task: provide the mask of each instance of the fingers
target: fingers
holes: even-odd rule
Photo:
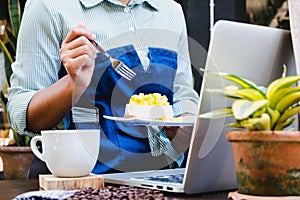
[[[176,135],[177,134],[179,133],[177,132],[191,134],[192,130],[192,128],[190,127],[184,127],[176,126],[170,127],[166,126],[162,128],[164,129],[164,130],[170,140],[173,140]],[[192,114],[186,113],[183,114],[179,116],[186,119],[184,120],[186,121],[191,121],[196,117]]]
[[[95,35],[89,31],[85,28],[84,24],[80,23],[77,27],[73,28],[68,34],[63,42],[60,51],[59,49],[59,54],[64,65],[68,70],[66,71],[68,71],[73,68],[88,67],[92,65],[93,63],[92,59],[93,60],[96,58],[97,54],[96,50],[92,43],[89,41],[95,39]]]
[[[90,41],[95,39],[95,34],[92,33],[85,28],[84,24],[80,23],[77,27],[73,28],[67,35],[64,41],[63,42],[60,50],[59,53],[63,61],[67,58],[74,58],[84,55],[82,54],[86,54],[92,58],[96,58],[96,50]]]
[[[185,152],[189,148],[192,132],[193,128],[191,127],[164,127],[164,130],[170,140],[173,147],[179,152]]]
[[[59,53],[62,62],[71,80],[74,87],[79,88],[77,93],[80,94],[89,84],[91,80],[94,68],[95,63],[95,59],[97,55],[96,49],[90,41],[95,39],[95,35],[86,29],[83,24],[79,24],[78,26],[70,30],[62,44]]]
[[[176,135],[176,134],[178,131],[180,127],[164,127],[164,130],[170,140],[172,140]]]
[[[191,127],[181,127],[179,128],[178,128],[173,139],[171,141],[172,145],[177,151],[181,152],[185,152],[189,147],[191,139],[192,133],[193,128]]]
[[[81,36],[85,36],[88,40],[94,40],[96,38],[95,34],[87,30],[83,24],[81,22],[78,26],[72,29],[71,30],[67,35],[66,39],[65,37],[65,42],[68,43]]]
[[[87,68],[94,65],[94,59],[93,59],[86,54],[83,54],[74,58],[68,58],[68,57],[64,60],[63,61],[65,67],[67,71],[71,76],[75,78],[83,69],[84,68],[82,67]]]
[[[96,51],[94,47],[90,41],[84,36],[80,36],[80,37],[75,39],[72,41],[68,43],[64,42],[59,52],[61,59],[63,63],[67,63],[68,59],[75,59],[83,55],[86,55],[92,59],[96,58]]]
[[[96,56],[96,50],[92,43],[91,43],[89,39],[88,39],[84,36],[80,36],[76,38],[69,42],[67,42],[67,40],[64,41],[59,52],[60,55],[62,56],[66,56],[74,58],[83,54],[87,54],[92,57],[95,58]]]

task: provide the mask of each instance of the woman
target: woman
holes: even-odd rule
[[[102,115],[124,116],[124,107],[131,95],[141,92],[146,93],[158,92],[167,96],[173,107],[175,116],[192,115],[196,112],[198,97],[197,93],[193,90],[191,68],[189,64],[186,28],[183,14],[180,6],[172,0],[159,1],[155,0],[93,0],[67,0],[63,1],[55,0],[27,0],[19,35],[16,61],[12,66],[14,72],[11,79],[11,87],[9,91],[8,113],[11,124],[19,133],[32,135],[44,129],[54,128],[63,118],[67,129],[78,128],[92,128],[97,127],[101,129],[101,139],[99,159],[92,173],[103,173],[164,168],[171,166],[181,166],[184,158],[183,154],[187,148],[191,132],[188,128],[176,127],[142,127],[119,123],[104,119]],[[106,57],[97,52],[91,41],[96,41],[109,51],[112,56],[120,59],[137,73],[136,77],[131,81],[125,80],[110,67],[110,63]]]

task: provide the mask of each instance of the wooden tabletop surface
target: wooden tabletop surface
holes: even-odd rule
[[[26,180],[28,179],[24,180],[0,180],[0,194],[1,200],[10,200],[20,194],[31,191],[35,191],[39,190],[39,186],[38,179],[34,179]],[[220,191],[222,192],[217,192],[201,194],[192,195],[180,194],[168,193],[164,193],[165,199],[168,200],[187,200],[191,199],[198,200],[228,200],[228,191]]]

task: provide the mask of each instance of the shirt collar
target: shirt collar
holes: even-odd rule
[[[156,10],[160,10],[158,9],[157,0],[131,0],[130,4],[134,4],[132,5],[139,3],[144,3],[144,4],[149,6]],[[103,0],[80,0],[81,3],[87,8],[93,7],[94,6],[104,1],[106,0]],[[108,1],[112,3],[116,4],[116,2],[109,0],[106,1]]]
[[[159,6],[158,5],[157,0],[143,0],[143,3],[146,4],[147,4],[154,9],[158,11],[159,10]]]

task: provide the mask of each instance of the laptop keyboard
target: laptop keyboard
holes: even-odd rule
[[[182,184],[183,182],[184,174],[177,174],[175,175],[163,175],[157,176],[143,177],[139,177],[133,178],[139,180],[151,181],[158,182],[171,183],[175,183]]]

